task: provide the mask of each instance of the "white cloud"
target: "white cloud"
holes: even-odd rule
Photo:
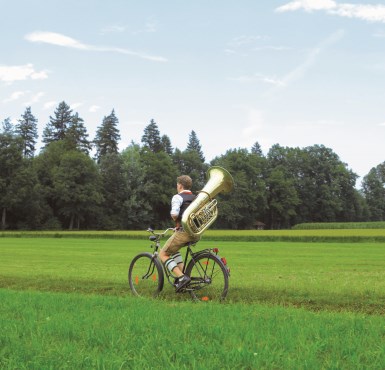
[[[29,34],[25,35],[25,39],[31,42],[45,43],[58,46],[72,48],[80,50],[88,51],[107,52],[115,52],[119,53],[133,56],[148,60],[160,62],[165,62],[168,60],[163,57],[150,55],[142,52],[138,52],[123,48],[98,46],[85,44],[77,40],[67,36],[61,34],[50,32],[46,32],[36,31]]]
[[[341,17],[354,18],[365,20],[371,22],[381,22],[385,23],[385,5],[377,4],[379,5],[363,4],[341,3],[331,0],[295,0],[276,8],[276,12],[283,12],[300,10],[302,9],[307,12],[320,11],[325,11],[329,14],[341,16]]]
[[[229,78],[229,80],[245,83],[261,82],[274,85],[277,86],[282,86],[284,85],[284,81],[277,78],[276,77],[268,76],[260,74],[255,74],[253,75],[244,75],[239,77],[233,78]]]
[[[25,35],[25,39],[32,42],[39,42],[46,43],[59,46],[74,48],[79,49],[87,49],[87,46],[74,39],[64,35],[56,33],[50,32],[41,32],[38,31]]]
[[[28,91],[16,91],[12,93],[10,97],[3,100],[3,103],[7,103],[12,101],[17,100],[21,97],[25,95]]]
[[[248,45],[256,43],[257,41],[267,39],[267,36],[251,36],[241,35],[243,36],[239,36],[232,39],[228,44],[231,48],[237,48],[246,45]]]
[[[344,17],[355,18],[361,19],[372,22],[385,22],[385,5],[373,5],[351,4],[339,4],[336,9],[331,11],[331,13]]]
[[[101,107],[97,105],[93,105],[89,107],[89,112],[93,113],[97,112],[100,108]]]
[[[143,33],[153,33],[157,31],[158,24],[157,20],[153,17],[149,17],[146,21],[144,27],[141,29],[134,31],[133,34],[135,35]]]
[[[280,46],[266,45],[267,46],[257,47],[252,50],[261,51],[271,50],[274,51],[285,51],[290,50],[293,48],[282,46]]]
[[[382,126],[385,127],[385,122],[378,124],[378,126]]]
[[[29,64],[16,66],[0,66],[0,81],[6,82],[6,83],[10,84],[16,81],[20,81],[29,79],[44,79],[48,78],[47,71],[44,70],[39,72],[34,69],[33,64]]]
[[[303,9],[308,12],[310,12],[314,10],[328,10],[332,9],[336,7],[336,2],[332,0],[295,0],[297,1],[292,1],[284,5],[277,8],[276,11],[281,12],[289,11],[293,11],[301,9]]]
[[[302,78],[311,67],[315,64],[317,60],[319,55],[326,49],[330,46],[336,43],[344,36],[345,32],[342,30],[338,30],[322,41],[317,46],[310,50],[305,59],[301,63],[286,74],[283,78],[279,80],[281,84],[276,84],[276,87],[287,87],[292,83]]]
[[[312,66],[316,63],[319,56],[322,52],[330,46],[336,43],[344,36],[345,32],[342,30],[338,30],[322,41],[316,46],[310,50],[302,61],[282,77],[271,76],[258,73],[251,75],[243,75],[238,77],[228,78],[229,80],[244,83],[264,83],[269,85],[272,87],[266,92],[266,96],[270,95],[278,89],[286,88],[287,87],[294,82],[302,78]]]
[[[112,26],[107,26],[103,28],[102,27],[101,34],[114,33],[121,33],[125,31],[126,30],[126,26],[116,25],[110,25]]]
[[[44,92],[39,92],[35,94],[34,94],[28,102],[24,103],[25,106],[30,106],[39,101],[45,94]]]
[[[258,45],[260,42],[264,42],[270,37],[257,35],[255,36],[246,35],[242,35],[233,38],[228,42],[225,49],[224,48],[224,52],[228,54],[234,54],[244,56],[248,56],[248,53],[253,50],[258,50]]]
[[[75,109],[83,105],[83,103],[79,102],[78,103],[74,103],[70,104],[70,108],[73,109]]]
[[[57,105],[57,102],[55,101],[48,101],[50,102],[46,102],[43,106],[43,109],[46,110],[47,110]]]

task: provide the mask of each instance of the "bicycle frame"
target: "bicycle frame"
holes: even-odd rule
[[[185,273],[187,266],[191,259],[195,261],[195,257],[197,257],[203,253],[209,253],[213,255],[213,256],[217,256],[217,250],[214,254],[212,249],[205,249],[194,252],[192,251],[192,247],[198,243],[191,242],[186,244],[186,251],[184,259],[184,264],[182,272]],[[154,242],[151,246],[154,250],[153,257],[159,259],[160,240],[167,232],[174,229],[170,228],[161,233],[157,234],[151,229],[146,230],[154,235],[150,240]],[[162,267],[163,271],[166,276],[169,283],[173,286],[175,282],[176,277],[167,269],[160,260]],[[202,279],[199,279],[199,282],[194,281],[194,278],[192,282],[185,290],[186,291],[200,289],[202,286]],[[154,272],[155,266],[152,262],[149,267],[147,274],[143,276],[145,277],[149,276]],[[202,268],[205,276],[207,272]],[[228,273],[229,276],[229,270]]]

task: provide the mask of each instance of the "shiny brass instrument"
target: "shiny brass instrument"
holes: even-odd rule
[[[184,230],[191,235],[198,236],[212,224],[216,219],[218,215],[217,203],[216,199],[212,199],[221,192],[227,193],[231,191],[234,186],[233,178],[227,170],[218,166],[213,166],[207,170],[208,181],[195,199],[185,211],[183,214],[181,222]]]

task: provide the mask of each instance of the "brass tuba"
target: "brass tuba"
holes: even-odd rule
[[[189,234],[194,236],[198,236],[214,222],[218,215],[217,203],[216,199],[212,199],[219,193],[222,192],[226,193],[231,191],[234,186],[233,178],[227,170],[218,166],[213,166],[208,169],[207,173],[208,181],[202,190],[198,192],[199,194],[184,212],[181,221],[183,229]]]

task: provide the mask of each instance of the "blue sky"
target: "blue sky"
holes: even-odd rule
[[[231,148],[249,148],[258,140],[265,154],[273,144],[294,147],[305,147],[319,143],[332,148],[349,167],[360,176],[366,175],[371,168],[385,161],[385,2],[316,0],[276,0],[254,1],[206,0],[182,1],[178,0],[106,1],[76,0],[56,1],[0,0],[2,19],[0,23],[0,122],[9,117],[19,119],[26,106],[31,106],[33,114],[39,119],[39,135],[59,103],[64,100],[84,119],[91,138],[105,116],[115,109],[122,138],[120,150],[133,141],[140,142],[144,127],[154,118],[161,132],[169,136],[173,146],[183,150],[186,146],[191,129],[196,131],[207,161]]]

